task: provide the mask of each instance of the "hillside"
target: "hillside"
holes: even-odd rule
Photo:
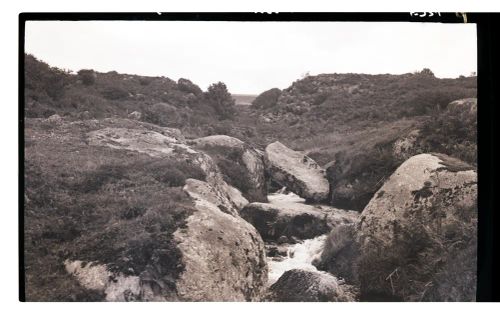
[[[477,77],[461,77],[457,79],[440,79],[435,77],[430,70],[425,69],[420,72],[400,75],[334,74],[323,74],[300,79],[284,90],[271,89],[258,96],[250,109],[241,110],[237,123],[255,127],[255,144],[265,145],[278,140],[283,141],[292,148],[302,150],[319,163],[329,169],[331,184],[331,203],[339,207],[362,209],[374,193],[405,158],[395,155],[393,147],[395,142],[406,137],[411,132],[422,130],[425,134],[418,135],[419,152],[431,151],[440,152],[456,157],[476,165],[476,114],[460,114],[446,109],[449,103],[457,99],[477,97]],[[459,129],[462,124],[465,129]]]
[[[219,120],[229,118],[222,114],[220,106],[228,110],[234,104],[224,84],[220,83],[211,85],[213,91],[204,92],[196,85],[187,79],[181,78],[177,82],[167,77],[152,77],[124,74],[120,74],[114,71],[102,73],[91,70],[81,70],[76,74],[50,66],[31,55],[25,55],[25,116],[30,118],[37,117],[47,117],[56,114],[74,119],[102,119],[108,117],[131,117],[159,125],[184,129],[196,135],[201,131],[209,131],[214,130],[213,125]],[[224,107],[226,100],[229,107]],[[220,85],[221,91],[217,90]]]
[[[257,96],[232,95],[223,82],[211,84],[205,92],[187,79],[172,80],[166,77],[151,77],[87,70],[74,73],[52,67],[27,54],[25,58],[24,181],[24,257],[26,298],[31,301],[236,301],[473,300],[475,296],[475,270],[477,131],[476,77],[438,79],[427,68],[421,72],[401,75],[325,74],[305,77],[284,90],[273,88]],[[362,241],[357,235],[367,238],[375,237],[376,242]]]

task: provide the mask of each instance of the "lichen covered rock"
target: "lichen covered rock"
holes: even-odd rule
[[[464,301],[475,301],[475,285],[476,257],[475,252],[477,229],[477,174],[472,167],[456,159],[440,154],[420,154],[409,159],[402,164],[375,195],[361,214],[358,225],[357,238],[360,247],[359,276],[361,295],[367,299],[390,299],[410,301],[428,300],[441,301],[445,300]],[[461,258],[461,263],[457,263],[456,255],[462,252],[470,252]],[[454,273],[465,274],[459,277]]]
[[[351,286],[345,285],[333,276],[326,273],[295,269],[285,272],[269,289],[268,299],[272,301],[293,302],[332,302],[355,301],[355,289]]]
[[[215,194],[203,194],[199,189],[200,187],[188,182],[185,189],[195,200],[197,211],[187,219],[186,227],[178,230],[174,235],[179,244],[185,269],[176,284],[178,296],[183,300],[196,301],[252,301],[259,300],[263,295],[264,287],[267,280],[267,268],[264,244],[260,236],[254,227],[238,216],[234,216],[225,212],[220,206],[224,201],[219,199]],[[198,180],[198,185],[202,185]]]
[[[325,171],[313,160],[301,152],[295,151],[278,142],[275,142],[268,145],[265,150],[267,163],[267,169],[272,179],[276,182],[309,201],[316,202],[324,200],[328,197],[329,189],[329,183],[325,176]]]

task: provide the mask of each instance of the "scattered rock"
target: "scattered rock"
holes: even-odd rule
[[[269,257],[286,257],[288,253],[288,248],[285,246],[276,245],[272,244],[266,244],[266,256]]]
[[[53,123],[57,124],[62,122],[63,120],[63,119],[60,115],[56,114],[54,114],[50,116],[44,121],[51,123]]]
[[[142,116],[142,113],[138,111],[134,111],[130,113],[129,112],[128,117],[131,119],[137,120],[141,120]]]
[[[127,276],[122,273],[114,273],[108,269],[106,265],[91,262],[87,263],[80,261],[72,261],[66,260],[64,264],[67,272],[75,277],[81,285],[87,289],[105,293],[105,301],[118,301],[122,302],[127,301],[141,300],[146,301],[166,301],[165,297],[159,295],[155,295],[154,291],[154,287],[146,282],[142,282],[139,276]]]
[[[325,171],[313,160],[304,154],[293,150],[279,142],[275,142],[268,145],[265,150],[267,163],[266,165],[269,174],[273,180],[309,201],[316,202],[324,200],[328,197],[329,189],[329,183],[325,176]]]
[[[474,169],[461,161],[441,154],[420,154],[409,159],[402,164],[374,196],[360,216],[357,238],[360,247],[359,276],[361,296],[367,300],[376,299],[414,301],[424,300],[435,301],[451,300],[458,301],[475,301],[476,271],[476,255],[472,253],[462,257],[460,267],[452,267],[457,264],[455,257],[459,252],[474,252],[469,248],[474,247],[477,234],[477,175]],[[453,272],[468,273],[468,276],[453,276]],[[456,298],[450,299],[450,295],[455,295]]]
[[[351,301],[356,301],[355,291],[353,287],[343,284],[331,275],[326,273],[309,271],[297,269],[293,269],[286,272],[270,287],[268,297],[269,301],[292,302],[326,302],[330,301],[334,302]]]

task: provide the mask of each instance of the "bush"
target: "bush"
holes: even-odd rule
[[[177,161],[165,159],[154,161],[146,165],[145,169],[152,175],[154,179],[170,187],[174,187],[181,186],[185,185],[185,179],[191,178],[200,180],[205,181],[206,176],[202,169],[197,166],[184,161]]]
[[[126,167],[122,165],[101,165],[99,168],[93,171],[90,171],[84,174],[82,182],[76,185],[75,189],[83,193],[96,192],[108,182],[115,182],[123,178],[127,178],[126,173]]]
[[[96,73],[93,70],[83,69],[77,72],[80,81],[81,80],[84,85],[89,86],[95,84],[96,77]]]
[[[421,133],[421,138],[420,143],[425,152],[440,152],[460,159],[477,167],[477,119],[475,113],[462,112],[458,109],[450,110],[448,109],[444,111],[436,114],[424,123]]]
[[[65,71],[57,68],[51,67],[47,64],[37,59],[33,55],[25,54],[24,62],[25,66],[25,88],[28,90],[26,94],[37,101],[40,97],[47,96],[54,100],[60,99],[64,94],[65,88],[71,81],[70,75]]]
[[[214,109],[221,120],[228,119],[232,119],[236,113],[235,106],[235,101],[229,93],[225,84],[221,82],[219,82],[209,86],[208,90],[205,95],[205,98]]]
[[[237,188],[245,195],[252,189],[252,185],[248,175],[248,173],[245,167],[237,163],[233,160],[229,160],[224,158],[218,158],[217,164],[221,171],[224,177],[224,180],[231,185]]]
[[[267,109],[275,106],[281,93],[281,90],[277,88],[272,88],[272,89],[265,91],[255,98],[251,105],[252,108],[257,109]]]
[[[182,122],[177,111],[177,108],[166,103],[158,103],[146,108],[143,114],[143,120],[161,126],[176,127],[183,123]]]
[[[197,95],[198,95],[202,93],[202,91],[197,85],[193,83],[189,80],[188,79],[180,78],[178,81],[178,88],[179,90],[187,93],[191,93]]]
[[[109,87],[104,90],[100,93],[104,96],[103,97],[109,100],[119,100],[123,99],[128,98],[129,95],[127,91],[121,88],[117,87]]]

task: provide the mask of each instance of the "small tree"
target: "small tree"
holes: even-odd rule
[[[209,103],[214,108],[218,115],[221,120],[230,119],[234,116],[235,112],[235,101],[229,93],[225,84],[221,82],[212,84],[208,87],[208,91],[206,93],[206,98]]]
[[[83,69],[77,72],[79,78],[82,82],[84,85],[89,86],[95,84],[96,74],[93,70]]]
[[[419,72],[420,74],[434,77],[435,76],[433,72],[428,68],[423,68],[425,69],[421,69],[423,70]]]

